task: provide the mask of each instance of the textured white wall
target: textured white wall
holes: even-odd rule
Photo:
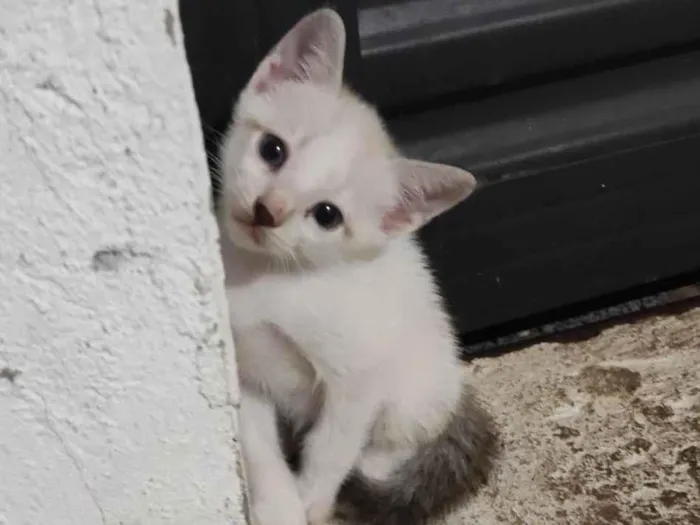
[[[208,208],[208,182],[191,85],[184,54],[176,1],[86,0],[25,0],[0,2],[0,525],[175,525],[242,524],[242,490],[237,470],[236,416],[237,390],[233,350],[221,297],[222,271],[217,253],[215,224]]]

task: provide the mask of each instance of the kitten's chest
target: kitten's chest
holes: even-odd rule
[[[228,286],[226,291],[229,307],[230,318],[233,330],[244,330],[264,324],[269,324],[278,327],[287,323],[291,317],[297,318],[304,312],[299,308],[305,300],[303,287],[293,281],[274,277],[261,277]]]
[[[307,326],[311,329],[318,328],[317,323],[322,323],[334,303],[342,300],[344,280],[338,277],[337,272],[320,271],[308,272],[269,272],[253,269],[233,259],[228,261],[226,270],[227,284],[227,292],[231,321],[233,329],[243,329],[263,323],[270,323],[285,332],[287,327],[292,326],[297,328]]]
[[[250,327],[234,332],[239,373],[242,383],[273,396],[278,406],[285,407],[291,412],[307,411],[305,407],[311,404],[315,382],[315,370],[286,337],[269,324],[262,324],[255,327]]]

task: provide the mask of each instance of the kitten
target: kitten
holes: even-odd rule
[[[454,167],[401,158],[374,109],[341,85],[346,33],[341,18],[328,8],[303,17],[264,59],[241,94],[222,149],[223,189],[219,216],[231,322],[236,345],[242,394],[240,414],[241,436],[251,500],[251,514],[256,525],[322,525],[335,512],[362,525],[416,525],[443,514],[475,492],[487,479],[497,447],[493,424],[463,381],[455,338],[425,260],[412,232],[469,195],[477,183],[470,173]],[[286,454],[299,447],[298,466]],[[278,425],[289,431],[283,441]]]

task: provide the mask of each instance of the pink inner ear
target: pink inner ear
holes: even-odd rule
[[[380,227],[384,233],[390,233],[400,229],[410,224],[411,220],[410,216],[406,208],[398,205],[391,209],[382,217],[382,221]]]
[[[262,75],[255,85],[255,90],[257,93],[261,93],[269,91],[272,85],[287,80],[294,78],[293,73],[283,65],[281,59],[278,58],[274,60],[270,60],[266,74]]]

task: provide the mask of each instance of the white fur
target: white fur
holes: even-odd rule
[[[252,513],[258,525],[318,525],[328,519],[341,483],[355,466],[371,479],[386,476],[420,444],[442,430],[460,397],[461,379],[455,339],[426,263],[411,233],[422,224],[461,200],[474,189],[474,177],[459,169],[400,158],[374,109],[340,86],[345,32],[337,14],[324,8],[301,20],[263,61],[239,99],[232,126],[222,151],[223,191],[220,221],[231,321],[237,349],[243,394],[241,414],[242,440],[252,499]],[[301,424],[313,418],[316,422],[305,443],[302,474],[297,478],[290,472],[281,453],[275,427],[275,409]],[[255,237],[238,219],[250,219],[255,199],[272,190],[291,211],[278,228],[257,228]],[[282,137],[291,151],[286,165],[273,174],[258,156],[257,142],[264,130]],[[342,210],[346,222],[334,232],[321,229],[307,212],[317,201],[331,201]],[[271,73],[270,64],[283,69],[282,79]]]

